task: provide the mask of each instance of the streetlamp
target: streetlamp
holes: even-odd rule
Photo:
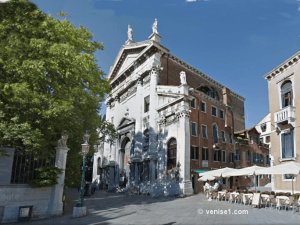
[[[83,186],[85,178],[85,171],[86,155],[89,151],[89,149],[90,145],[88,143],[90,135],[87,133],[85,133],[83,137],[83,139],[84,143],[82,145],[82,149],[79,154],[81,154],[83,158],[83,167],[82,176],[80,192],[78,200],[76,204],[76,207],[83,207],[83,199],[84,191]]]

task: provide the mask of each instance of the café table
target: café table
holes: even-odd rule
[[[226,193],[226,191],[218,191],[218,199],[221,200],[222,200],[222,197],[225,197]]]
[[[277,208],[282,206],[284,201],[288,199],[290,197],[286,196],[276,196],[276,204]]]

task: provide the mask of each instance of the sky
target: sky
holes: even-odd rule
[[[95,55],[101,68],[107,75],[121,47],[127,39],[127,29],[129,23],[133,30],[133,40],[137,42],[147,40],[152,31],[152,25],[156,17],[158,21],[158,31],[162,38],[161,44],[170,50],[170,52],[230,89],[246,98],[245,103],[245,122],[246,128],[250,128],[260,121],[269,111],[268,94],[268,83],[262,77],[294,54],[300,50],[300,0],[205,0],[199,1],[185,0],[52,0],[30,0],[46,13],[54,15],[61,11],[68,13],[67,19],[77,27],[82,25],[90,29],[94,35],[94,40],[102,42],[105,48],[103,51],[98,51]],[[105,114],[105,106],[100,113]]]

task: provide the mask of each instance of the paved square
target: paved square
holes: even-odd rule
[[[300,215],[294,214],[290,211],[286,212],[284,210],[278,211],[274,209],[258,209],[238,204],[230,204],[227,202],[207,201],[204,195],[200,194],[184,198],[167,197],[153,198],[150,196],[144,196],[124,197],[124,193],[107,193],[103,191],[97,191],[93,196],[85,198],[85,204],[87,207],[87,217],[72,219],[72,211],[78,197],[78,193],[77,189],[70,189],[67,196],[65,215],[61,217],[51,219],[35,221],[30,222],[30,224],[88,224],[92,225],[101,224],[300,224]]]

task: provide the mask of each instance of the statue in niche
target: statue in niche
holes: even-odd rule
[[[183,70],[181,73],[180,71],[180,77],[181,83],[182,85],[186,85],[187,84],[186,79],[186,74]]]
[[[157,19],[155,19],[155,23],[154,21],[152,28],[153,32],[154,33],[158,34],[157,27]]]
[[[127,31],[128,36],[128,40],[134,41],[133,40],[133,30],[131,26],[129,24],[128,26],[128,33]]]

